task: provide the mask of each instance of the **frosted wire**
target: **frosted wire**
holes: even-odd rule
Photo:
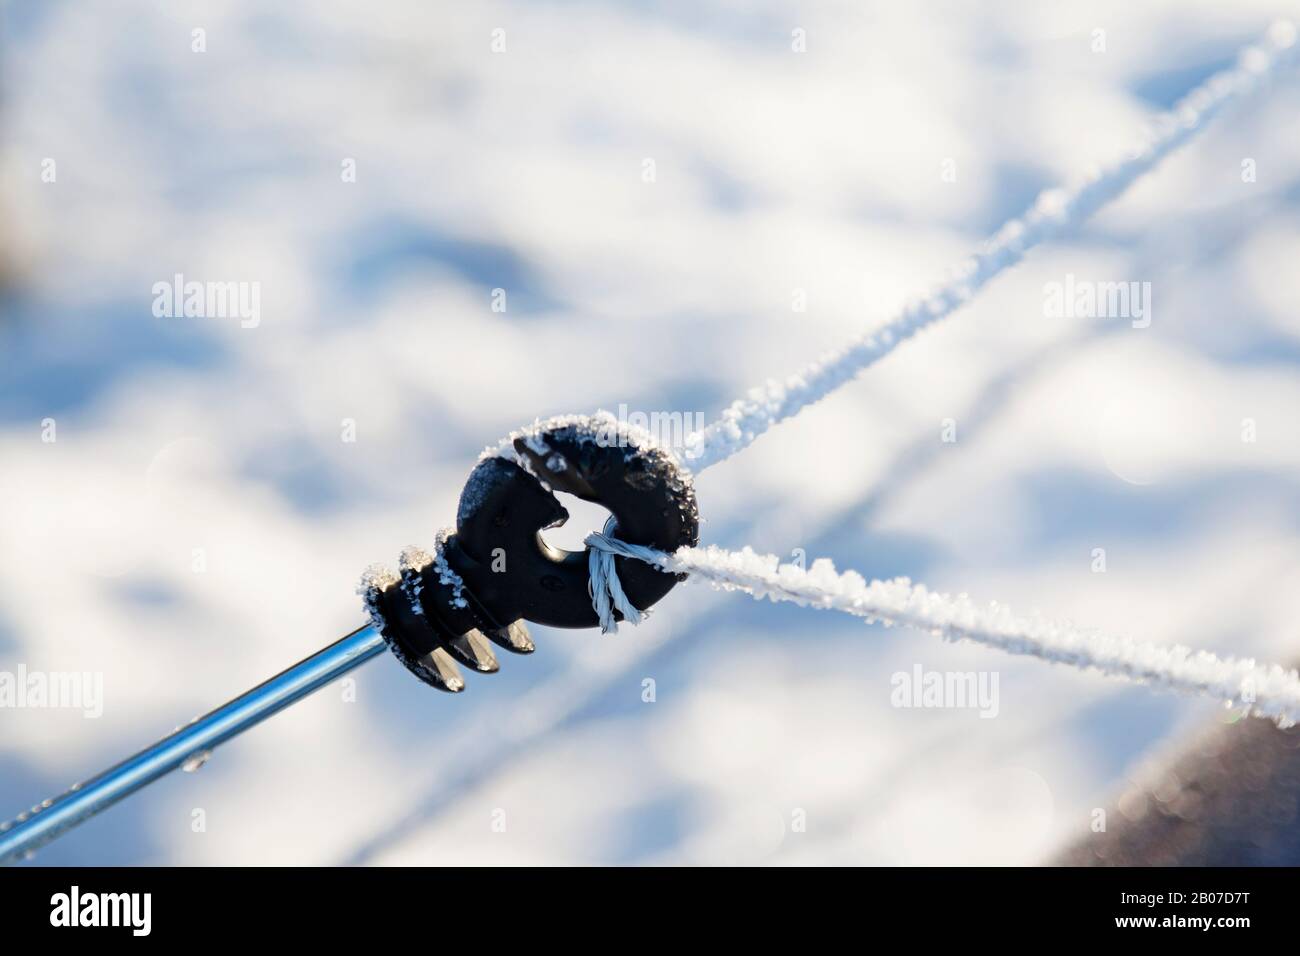
[[[1153,122],[1145,137],[1123,158],[1093,172],[1072,186],[1043,191],[1026,214],[1003,225],[978,252],[961,262],[946,281],[926,297],[909,304],[889,323],[822,357],[782,381],[772,379],[731,404],[716,421],[686,437],[679,453],[697,473],[743,450],[774,425],[827,396],[922,329],[946,317],[971,300],[988,282],[1021,260],[1034,246],[1075,228],[1123,192],[1136,179],[1208,125],[1225,106],[1250,94],[1296,60],[1296,27],[1289,21],[1274,23],[1263,40],[1240,51],[1236,66],[1213,75]]]
[[[592,533],[586,540],[592,548],[642,560],[669,572],[686,572],[725,590],[739,590],[760,598],[846,613],[889,626],[905,626],[930,632],[950,641],[966,640],[1008,652],[1142,683],[1161,690],[1198,694],[1245,707],[1254,715],[1272,718],[1284,728],[1300,720],[1300,674],[1274,665],[1261,665],[1250,659],[1223,658],[1179,645],[1160,645],[1078,628],[1068,623],[1014,615],[1008,607],[995,603],[980,606],[963,595],[955,597],[931,591],[904,578],[868,582],[854,571],[837,572],[829,559],[816,560],[809,569],[779,562],[778,557],[749,550],[729,551],[715,547],[681,549],[671,554]]]

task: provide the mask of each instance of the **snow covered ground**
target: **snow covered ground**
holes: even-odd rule
[[[57,792],[362,623],[355,578],[447,524],[479,450],[533,417],[606,408],[711,420],[730,399],[887,320],[1040,191],[1124,150],[1151,116],[1216,70],[1294,3],[646,3],[12,3],[4,7],[0,178],[0,670],[102,672],[104,710],[0,709],[0,817]],[[614,635],[534,629],[539,650],[449,698],[383,657],[220,750],[204,768],[157,784],[40,852],[46,863],[1036,863],[1084,832],[1152,757],[1223,712],[1216,705],[803,608],[755,602],[694,583],[677,588],[644,626]],[[1278,662],[1300,657],[1300,308],[1300,77],[1226,116],[1073,238],[1042,247],[961,311],[698,480],[705,543],[816,558],[1138,638]],[[186,280],[258,284],[257,312],[210,318],[156,316],[154,285]],[[916,671],[977,674],[998,691],[996,712],[896,705]],[[1143,314],[1067,318],[1051,308],[1051,289],[1121,281],[1148,289]],[[598,508],[580,508],[553,540],[573,546],[602,522]]]

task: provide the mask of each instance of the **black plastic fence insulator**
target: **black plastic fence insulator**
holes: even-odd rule
[[[671,453],[622,430],[611,429],[588,419],[576,419],[513,440],[518,462],[501,457],[484,457],[471,473],[460,499],[455,532],[442,545],[443,568],[433,562],[403,569],[402,583],[376,595],[383,634],[397,657],[419,678],[441,690],[460,691],[464,685],[444,654],[482,673],[498,669],[484,638],[514,652],[527,653],[534,649],[525,621],[558,628],[597,628],[600,623],[592,604],[588,549],[575,552],[552,547],[540,532],[564,524],[569,515],[554,493],[564,492],[607,508],[617,522],[613,534],[621,540],[669,552],[698,543],[699,515],[691,477]],[[644,563],[620,557],[614,563],[624,591],[635,607],[645,611],[660,600],[686,575],[665,573]]]

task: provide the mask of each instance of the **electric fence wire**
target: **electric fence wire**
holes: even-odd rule
[[[586,538],[587,545],[612,557],[618,555],[645,561],[669,573],[687,573],[725,590],[740,590],[757,598],[792,602],[805,607],[840,611],[889,626],[904,626],[929,632],[951,641],[967,640],[1001,650],[1138,682],[1158,689],[1205,695],[1244,707],[1253,715],[1272,718],[1283,728],[1300,721],[1300,673],[1274,665],[1261,665],[1250,659],[1225,658],[1179,645],[1160,645],[1076,627],[1069,623],[1016,615],[996,601],[981,607],[964,595],[954,597],[932,591],[905,578],[868,582],[854,571],[837,572],[829,559],[817,559],[808,569],[746,548],[733,552],[716,547],[680,549],[671,554],[594,533]],[[593,578],[593,590],[613,568],[612,560],[601,563],[600,580]]]
[[[1239,51],[1235,67],[1216,73],[1152,122],[1145,136],[1120,159],[1096,169],[1071,186],[1044,190],[1025,214],[1004,224],[979,250],[954,268],[949,278],[928,295],[909,304],[889,323],[814,361],[784,380],[769,380],[732,403],[717,420],[685,438],[681,451],[697,473],[740,452],[773,426],[839,389],[921,330],[949,316],[971,300],[993,279],[1020,261],[1035,246],[1071,231],[1125,192],[1132,183],[1205,128],[1226,107],[1260,89],[1297,61],[1296,25],[1288,20],[1273,24],[1262,40]]]

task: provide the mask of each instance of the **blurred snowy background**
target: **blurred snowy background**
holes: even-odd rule
[[[892,314],[1039,191],[1121,151],[1151,115],[1216,70],[1290,5],[1261,2],[859,3],[855,2],[29,3],[3,5],[0,200],[0,670],[102,671],[104,716],[49,709],[0,710],[0,817],[54,794],[359,625],[358,572],[451,523],[461,485],[482,447],[536,416],[617,407],[713,416],[752,383],[783,374]],[[1079,836],[1152,759],[1223,710],[1027,660],[685,584],[643,626],[614,636],[534,629],[539,649],[451,698],[427,689],[386,656],[355,672],[355,701],[334,685],[222,749],[199,773],[173,775],[40,852],[42,863],[1036,863]],[[962,312],[698,481],[706,543],[831,558],[868,576],[898,576],[1137,637],[1289,662],[1300,652],[1300,379],[1300,82],[1231,112],[1072,240],[1040,249]],[[891,707],[892,673],[924,669],[999,673],[999,715]],[[1152,323],[1045,317],[1044,286],[1065,277],[1152,283]],[[151,286],[174,276],[261,283],[261,320],[154,318]],[[600,518],[588,508],[551,539],[574,545]],[[492,289],[506,289],[508,311],[492,312]]]

